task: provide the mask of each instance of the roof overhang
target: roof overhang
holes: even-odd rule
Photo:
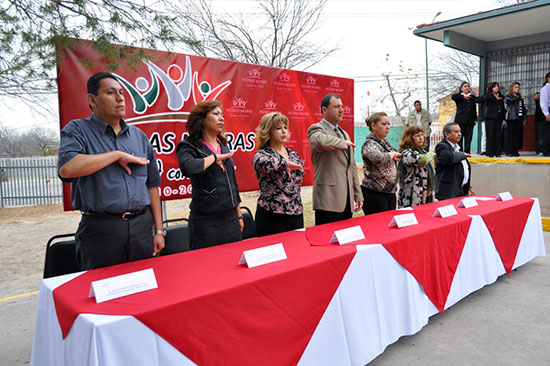
[[[483,57],[487,51],[504,48],[550,41],[550,0],[536,0],[510,6],[431,24],[421,24],[412,33],[418,36],[442,42],[447,46]]]

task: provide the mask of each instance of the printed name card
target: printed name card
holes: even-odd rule
[[[496,198],[497,201],[503,201],[512,200],[513,198],[510,192],[502,192],[498,194]]]
[[[475,198],[473,197],[465,197],[459,202],[458,207],[470,208],[473,207],[478,206],[478,204]]]
[[[335,231],[334,232],[329,243],[333,243],[337,242],[341,245],[349,243],[355,241],[360,240],[365,238],[364,234],[360,225],[352,227]]]
[[[389,227],[397,226],[399,228],[418,224],[417,220],[414,213],[410,213],[408,214],[396,215],[394,216],[389,224]]]
[[[443,206],[437,208],[434,213],[432,217],[439,217],[445,218],[450,216],[457,215],[457,212],[453,204],[449,205]]]
[[[281,243],[271,245],[255,249],[244,251],[243,252],[239,261],[238,265],[247,264],[248,268],[251,268],[265,264],[287,259],[286,253],[282,244]]]
[[[96,297],[96,303],[99,303],[110,300],[153,289],[158,287],[153,268],[139,271],[92,282],[91,285],[89,297]]]

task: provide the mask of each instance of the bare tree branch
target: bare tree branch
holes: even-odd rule
[[[186,40],[186,47],[190,50],[204,56],[285,68],[295,68],[306,69],[317,64],[337,50],[337,46],[316,45],[310,41],[311,34],[319,28],[322,12],[327,0],[314,1],[306,0],[257,0],[257,7],[246,14],[239,13],[236,17],[226,13],[216,13],[209,0],[183,0],[180,5],[180,13],[184,14],[186,27],[180,27],[179,32],[180,38]]]

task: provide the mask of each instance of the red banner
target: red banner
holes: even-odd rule
[[[344,119],[340,125],[353,137],[353,111],[354,85],[353,80],[304,72],[159,51],[148,51],[152,58],[143,60],[134,70],[124,65],[113,72],[125,89],[126,105],[126,121],[144,131],[154,148],[162,181],[160,188],[161,200],[168,200],[190,197],[191,186],[189,179],[183,176],[179,168],[175,152],[177,144],[188,134],[185,125],[190,108],[202,100],[217,99],[224,105],[225,129],[233,156],[239,188],[241,192],[259,189],[251,159],[256,151],[255,130],[264,114],[277,111],[289,117],[291,137],[286,146],[298,152],[304,163],[305,174],[304,185],[313,185],[313,174],[307,138],[307,128],[321,119],[320,103],[323,96],[330,93],[339,94],[345,107]],[[58,67],[58,80],[60,119],[61,129],[73,119],[84,118],[91,114],[86,99],[86,81],[95,72],[108,71],[107,62],[92,48],[92,42],[82,40],[73,48],[63,50],[62,60]],[[71,210],[69,184],[64,184],[64,210]],[[91,61],[94,67],[84,66]]]

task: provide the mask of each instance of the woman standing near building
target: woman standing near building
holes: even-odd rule
[[[519,150],[522,144],[523,132],[522,134],[523,125],[526,119],[527,113],[523,98],[520,93],[520,82],[512,82],[508,90],[508,94],[505,96],[504,101],[506,109],[506,121],[505,144],[505,153],[509,156],[519,157]]]
[[[281,113],[270,113],[263,116],[256,131],[256,141],[258,149],[253,158],[253,164],[260,187],[260,195],[258,199],[255,220],[257,236],[268,235],[298,229],[304,227],[303,208],[300,194],[304,173],[302,162],[298,153],[286,147],[285,144],[290,136],[289,129],[289,119]]]
[[[498,82],[493,82],[489,84],[487,93],[484,95],[483,99],[486,104],[485,118],[487,137],[487,157],[500,157],[501,153],[501,149],[502,129],[505,125],[505,111],[503,97],[500,92],[500,88]]]
[[[221,103],[212,99],[197,103],[191,110],[186,125],[189,135],[179,143],[176,151],[181,172],[191,180],[192,190],[189,221],[189,240],[191,249],[197,249],[242,240],[242,231],[244,223],[240,207],[240,199],[232,157],[233,153],[229,151],[224,132],[224,119]]]
[[[397,177],[397,164],[401,155],[389,142],[386,138],[388,136],[390,128],[390,120],[385,112],[379,112],[372,115],[366,119],[366,123],[372,133],[366,139],[362,147],[362,154],[364,165],[364,176],[361,186],[364,199],[363,211],[365,215],[395,209],[396,205]]]
[[[462,132],[462,137],[459,143],[460,149],[467,153],[470,153],[474,124],[475,126],[477,119],[476,103],[478,103],[482,100],[471,91],[469,82],[462,82],[458,93],[453,94],[452,97],[456,104],[456,113],[454,122],[459,124]]]
[[[546,74],[544,83],[542,88],[540,92],[540,104],[543,115],[544,113],[546,123],[545,123],[543,135],[543,156],[550,156],[550,72]]]
[[[433,194],[435,190],[435,175],[432,159],[433,161],[434,153],[425,151],[426,143],[424,133],[422,128],[418,126],[412,126],[405,129],[399,146],[399,150],[402,155],[398,167],[399,186],[398,201],[399,208],[414,206],[433,201]]]

